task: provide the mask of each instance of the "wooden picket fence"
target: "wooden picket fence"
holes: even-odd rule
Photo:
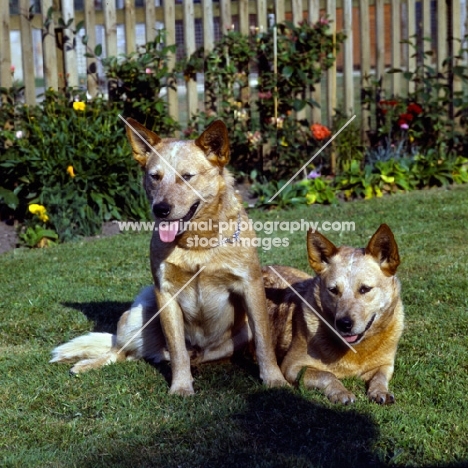
[[[180,43],[186,55],[193,53],[198,45],[211,49],[217,36],[233,27],[247,35],[252,29],[264,30],[274,23],[289,20],[297,24],[304,19],[314,23],[326,14],[331,20],[332,33],[342,29],[347,37],[334,66],[327,72],[325,86],[316,88],[314,100],[327,103],[322,108],[314,110],[313,119],[317,121],[332,117],[337,107],[349,115],[356,113],[356,95],[360,90],[354,84],[354,77],[358,76],[361,87],[367,86],[369,78],[380,79],[389,67],[415,70],[418,57],[403,40],[417,36],[421,45],[423,37],[431,39],[424,46],[433,50],[433,54],[425,59],[437,67],[460,46],[455,40],[463,37],[466,28],[462,18],[466,18],[467,1],[462,0],[259,0],[179,0],[175,1],[165,0],[81,0],[81,9],[74,10],[74,0],[1,0],[0,5],[0,85],[9,88],[12,84],[10,31],[19,31],[21,36],[22,67],[26,104],[35,104],[37,97],[34,62],[33,31],[42,31],[40,52],[42,56],[44,87],[57,89],[66,86],[80,86],[80,79],[77,63],[84,59],[79,50],[80,38],[72,37],[76,25],[83,21],[89,47],[92,51],[99,42],[96,32],[98,26],[104,29],[103,46],[106,56],[118,55],[117,31],[124,26],[125,52],[130,53],[137,48],[136,31],[137,25],[144,25],[145,34],[143,43],[154,39],[157,25],[166,29],[167,44]],[[100,90],[96,58],[86,58],[86,74],[81,83],[92,97]],[[186,83],[187,109],[182,110],[189,115],[203,107],[203,99],[199,98],[196,81]],[[406,95],[408,83],[401,78],[401,74],[392,74],[388,76],[389,94]],[[167,98],[171,115],[177,120],[181,111],[177,91],[169,90]],[[175,35],[183,27],[183,39]]]

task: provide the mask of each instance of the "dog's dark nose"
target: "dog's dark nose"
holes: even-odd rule
[[[339,319],[336,321],[336,326],[339,331],[344,332],[350,332],[353,326],[353,320],[348,317],[344,317]]]
[[[168,203],[162,202],[154,205],[153,206],[152,208],[154,216],[162,219],[167,217],[170,213],[172,207]]]

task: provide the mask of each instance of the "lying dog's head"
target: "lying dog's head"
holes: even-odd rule
[[[223,170],[229,159],[229,143],[227,129],[223,122],[215,121],[195,140],[162,139],[130,117],[127,121],[127,135],[132,147],[134,157],[144,169],[144,186],[156,221],[160,222],[159,230],[160,238],[163,242],[172,242],[178,234],[182,234],[184,223],[196,220],[204,210],[206,216],[212,216],[216,213],[208,213],[207,209],[215,209],[217,205],[216,200],[223,192],[227,177],[223,176]]]
[[[317,301],[321,304],[323,312],[345,340],[351,344],[357,344],[365,338],[381,330],[392,311],[399,296],[399,283],[394,275],[400,262],[397,245],[391,230],[386,224],[382,224],[373,236],[365,249],[356,249],[348,247],[337,247],[320,233],[308,231],[307,244],[309,263],[319,277],[319,284]]]

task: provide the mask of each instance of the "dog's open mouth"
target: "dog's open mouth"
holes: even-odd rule
[[[158,228],[161,241],[168,243],[173,242],[176,236],[182,233],[185,229],[184,224],[190,221],[194,215],[200,203],[201,202],[195,202],[191,207],[188,212],[183,218],[175,220],[167,221],[163,221],[159,224]]]
[[[342,336],[348,343],[352,344],[356,344],[361,341],[361,340],[366,332],[368,331],[372,324],[375,318],[375,314],[374,314],[366,326],[365,330],[361,333],[357,335],[342,335]]]

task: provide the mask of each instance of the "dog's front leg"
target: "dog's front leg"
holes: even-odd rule
[[[248,318],[254,337],[256,354],[260,372],[260,377],[265,385],[269,387],[276,387],[288,385],[278,366],[273,348],[271,335],[269,326],[267,308],[265,294],[262,277],[258,274],[258,279],[252,281],[245,295],[245,300]]]
[[[184,322],[182,310],[177,303],[173,300],[160,312],[160,321],[169,352],[172,372],[172,379],[169,393],[184,396],[193,395],[194,393],[192,382],[193,380],[190,367],[190,358],[185,343]],[[160,293],[156,290],[157,299],[159,304],[166,304],[171,300],[171,296]]]
[[[382,366],[369,378],[367,375],[363,376],[367,383],[367,394],[370,400],[380,404],[391,404],[395,402],[394,395],[388,391],[388,384],[393,374],[393,365],[388,365]]]

